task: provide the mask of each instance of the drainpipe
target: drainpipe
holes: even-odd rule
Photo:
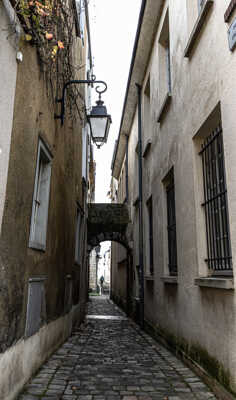
[[[136,83],[138,98],[138,154],[139,160],[138,164],[139,168],[139,285],[140,291],[139,295],[140,301],[140,326],[144,329],[144,273],[143,250],[143,194],[142,159],[142,109],[141,90],[141,86]]]
[[[130,268],[131,268],[130,261],[130,253],[127,248],[126,250],[127,254],[126,277],[126,311],[128,317],[130,313]],[[125,201],[128,207],[129,199],[129,184],[128,177],[129,179],[128,172],[128,145],[129,139],[128,135],[124,135],[126,136],[126,159],[125,163],[126,181],[125,180],[126,187],[126,196]]]
[[[126,164],[125,162],[126,170],[126,202],[128,205],[129,197],[129,190],[128,173],[128,144],[129,138],[127,134],[126,136]]]

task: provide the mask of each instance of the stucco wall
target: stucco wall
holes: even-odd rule
[[[151,100],[151,108],[150,112],[152,145],[150,151],[143,162],[144,174],[144,205],[149,196],[153,196],[154,258],[154,282],[145,285],[145,317],[156,329],[192,355],[206,367],[212,363],[218,371],[218,379],[227,384],[228,377],[231,387],[236,391],[235,298],[234,290],[201,288],[194,283],[195,278],[207,275],[207,268],[204,261],[206,257],[205,228],[201,205],[203,200],[202,173],[199,166],[198,141],[196,134],[203,133],[210,115],[214,111],[213,123],[217,124],[220,118],[222,122],[229,209],[230,230],[234,270],[236,253],[236,165],[235,161],[236,147],[235,133],[236,127],[235,115],[236,91],[235,77],[236,65],[236,53],[229,50],[227,35],[228,24],[224,24],[224,14],[229,4],[227,0],[215,1],[207,17],[203,28],[194,47],[190,59],[184,58],[184,50],[198,15],[189,14],[190,1],[170,0],[164,6],[158,28],[143,87],[150,74]],[[160,278],[169,274],[168,265],[166,202],[163,179],[174,165],[177,236],[178,284],[165,284]],[[172,101],[159,125],[157,119],[162,101],[159,96],[159,84],[162,77],[159,72],[159,38],[168,4],[169,10],[172,87]],[[129,140],[129,150],[130,198],[131,206],[135,196],[132,182],[136,176],[135,151],[137,132],[134,121]],[[134,242],[138,235],[138,225],[134,217]],[[134,262],[137,262],[137,249],[134,245]],[[145,125],[143,131],[144,145],[146,138]],[[209,123],[209,135],[213,125]],[[225,377],[221,379],[220,370]],[[148,240],[147,233],[143,242]]]
[[[2,2],[0,4],[0,85],[1,89],[0,94],[0,234],[1,232],[2,220],[6,190],[7,177],[11,138],[13,115],[16,82],[17,68],[16,53],[15,36],[11,31],[9,24],[9,20]]]
[[[3,352],[24,336],[28,293],[28,281],[30,277],[39,276],[45,276],[46,306],[46,318],[48,323],[64,315],[65,291],[67,275],[71,275],[73,283],[73,303],[85,302],[87,298],[87,284],[86,223],[84,236],[81,245],[84,254],[79,265],[75,261],[75,239],[77,204],[84,208],[86,220],[86,191],[82,187],[81,165],[82,155],[81,136],[82,124],[79,120],[72,122],[66,111],[66,119],[63,128],[54,118],[55,106],[49,88],[46,84],[45,78],[38,60],[36,49],[29,44],[22,44],[23,62],[18,66],[9,165],[0,243],[0,278],[1,284],[0,321],[0,352]],[[29,239],[33,194],[34,190],[38,144],[40,137],[52,155],[52,166],[46,248],[44,252],[29,247]],[[85,47],[80,52],[83,65]],[[80,39],[75,39],[77,46],[81,45]]]
[[[0,374],[1,378],[0,393],[0,398],[6,400],[11,400],[15,399],[17,395],[24,385],[37,370],[40,366],[68,337],[71,333],[72,327],[74,320],[79,324],[83,310],[80,308],[84,305],[81,304],[76,307],[67,315],[58,319],[43,327],[34,335],[26,340],[22,339],[0,356]]]
[[[94,249],[90,252],[89,261],[89,287],[91,290],[96,292],[97,290],[97,265],[96,256],[96,252]]]

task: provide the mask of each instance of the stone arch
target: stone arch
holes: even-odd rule
[[[130,242],[127,233],[128,229],[128,225],[130,221],[128,208],[126,204],[100,204],[96,203],[94,204],[90,204],[88,208],[88,233],[87,237],[88,251],[97,246],[100,242],[107,241],[112,241],[117,242],[121,244],[130,252],[131,250],[130,246]]]
[[[132,309],[132,302],[130,286],[132,281],[132,270],[131,266],[133,266],[132,249],[132,242],[130,225],[129,210],[127,204],[94,204],[90,204],[88,208],[88,220],[87,241],[88,257],[91,250],[97,246],[102,242],[106,241],[117,242],[124,246],[127,252],[126,279],[126,303],[125,310],[129,316]],[[111,297],[116,301],[113,297],[111,290]]]
[[[126,235],[119,232],[103,232],[97,235],[91,236],[88,239],[87,245],[88,251],[89,252],[95,247],[99,245],[101,242],[108,241],[112,241],[117,242],[121,244],[125,247],[128,252],[131,252],[131,249],[129,245],[128,239]]]

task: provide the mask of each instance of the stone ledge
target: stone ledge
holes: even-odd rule
[[[41,251],[42,252],[46,252],[46,245],[35,242],[30,240],[29,243],[28,247],[33,250]]]
[[[234,288],[234,280],[231,278],[227,278],[209,277],[203,277],[199,278],[196,278],[194,281],[195,285],[202,287],[211,288],[224,289],[229,290],[233,290]]]
[[[176,284],[174,285],[178,284],[178,277],[176,276],[163,276],[162,278],[161,276],[161,281],[166,284]]]
[[[206,0],[199,15],[192,31],[186,47],[184,51],[184,57],[188,58],[190,55],[196,41],[202,28],[208,14],[208,13],[214,2],[214,0]]]
[[[154,276],[152,275],[145,275],[144,278],[147,282],[148,281],[154,282]]]
[[[169,92],[168,92],[165,97],[163,102],[160,108],[160,110],[158,114],[157,121],[159,123],[160,123],[164,115],[166,110],[167,110],[167,108],[171,101],[172,97],[171,93]]]

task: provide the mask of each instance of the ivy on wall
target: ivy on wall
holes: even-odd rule
[[[47,85],[50,90],[53,100],[61,95],[63,84],[67,81],[75,78],[79,70],[84,67],[81,59],[76,66],[75,52],[76,38],[75,22],[78,17],[76,10],[75,0],[19,0],[13,4],[24,31],[23,40],[36,47],[40,64],[41,70],[45,73]],[[69,107],[70,117],[74,119],[75,115],[75,108],[81,120],[83,119],[84,103],[83,97],[76,86],[74,85],[67,89],[67,102]],[[80,12],[85,12],[81,7]]]

